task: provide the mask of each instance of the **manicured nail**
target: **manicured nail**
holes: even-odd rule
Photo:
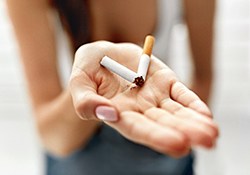
[[[115,108],[106,106],[99,106],[96,108],[96,112],[95,110],[97,118],[104,121],[108,121],[113,122],[118,120],[118,116],[116,111]]]

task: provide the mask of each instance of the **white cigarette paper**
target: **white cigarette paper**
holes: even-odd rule
[[[140,76],[142,76],[145,82],[146,79],[146,76],[147,74],[150,61],[150,56],[146,54],[142,54],[140,58],[140,60],[137,73],[139,77]]]
[[[143,49],[143,53],[140,58],[140,61],[138,67],[137,74],[141,77],[142,77],[145,82],[146,78],[150,62],[150,56],[151,56],[154,43],[155,40],[153,36],[149,35],[147,36],[146,37],[144,43]]]
[[[120,76],[128,81],[133,83],[138,76],[138,74],[129,69],[115,61],[107,56],[104,56],[101,61],[100,64],[112,72]]]

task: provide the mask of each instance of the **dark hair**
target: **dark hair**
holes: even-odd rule
[[[88,4],[86,0],[50,0],[51,5],[58,11],[62,24],[64,28],[67,32],[71,40],[74,51],[76,51],[78,47],[82,46],[81,45],[90,41],[89,17]]]

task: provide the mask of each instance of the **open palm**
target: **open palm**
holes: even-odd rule
[[[76,53],[75,60],[71,77],[70,86],[75,108],[79,116],[84,119],[97,119],[96,112],[100,109],[105,109],[107,117],[104,122],[118,131],[127,138],[135,142],[142,144],[162,153],[174,156],[181,156],[187,154],[193,145],[200,145],[208,148],[212,147],[218,135],[218,129],[216,125],[212,120],[211,113],[205,104],[191,91],[179,82],[173,71],[155,57],[152,57],[146,81],[143,87],[136,87],[118,76],[110,72],[99,64],[102,58],[106,55],[123,65],[136,72],[142,50],[141,48],[133,44],[126,43],[122,44],[114,44],[109,42],[102,41],[82,46]]]

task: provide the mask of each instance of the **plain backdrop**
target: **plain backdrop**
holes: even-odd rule
[[[249,137],[250,131],[250,0],[218,0],[215,32],[216,30],[214,61],[215,80],[210,107],[211,106],[216,120],[220,127],[221,131],[219,140],[215,149],[211,151],[207,151],[202,149],[196,149],[197,155],[197,160],[195,168],[198,175],[250,175],[250,141]],[[5,0],[0,0],[0,174],[11,175],[42,175],[44,166],[43,162],[42,147],[39,141],[35,127],[30,106],[18,52],[10,23],[6,11]],[[184,81],[187,79],[187,72],[190,72],[188,53],[186,28],[182,25],[178,25],[173,32],[171,46],[171,66]],[[64,48],[66,45],[59,33],[59,39],[60,47]],[[66,58],[61,66],[66,67],[70,64]],[[68,67],[64,73],[66,80],[70,70]],[[67,58],[67,53],[62,49],[61,56]]]

